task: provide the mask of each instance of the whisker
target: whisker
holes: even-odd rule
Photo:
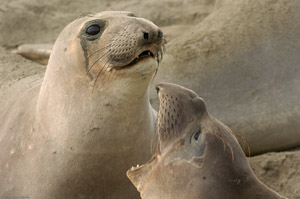
[[[168,43],[167,39],[165,37],[164,39],[163,37],[162,42],[164,45]]]
[[[219,137],[217,137],[217,135],[213,133],[210,133],[210,135],[212,135],[215,139],[219,139]]]
[[[250,156],[251,155],[251,151],[249,146],[245,139],[243,139],[245,138],[236,132],[232,130],[234,129],[231,129],[232,133],[241,140],[242,140],[244,150],[246,146],[248,151],[248,156]]]
[[[160,141],[158,141],[156,133],[158,131],[155,129],[151,139],[150,148],[151,155],[155,155],[155,146],[157,151],[158,143]]]
[[[227,142],[226,142],[230,149],[232,157],[232,161],[234,162],[234,153],[231,145]]]
[[[90,71],[97,62],[99,61],[110,52],[108,50],[107,52],[100,56],[90,67],[87,71],[88,74]]]
[[[113,69],[109,70],[108,72],[110,73],[107,75],[106,74],[106,79],[104,83],[104,85],[108,82],[109,82],[112,72],[111,70]]]
[[[106,46],[96,50],[97,51],[95,51],[90,55],[87,57],[89,58],[94,55],[98,52],[107,48],[111,46],[111,44],[110,44]]]
[[[229,148],[231,153],[232,161],[233,163],[234,161],[234,153],[232,147],[226,138],[224,137],[220,134],[219,133],[217,134],[212,133],[213,136],[218,139],[222,141],[223,142],[224,150],[225,153],[226,149],[225,142],[226,144]]]
[[[219,138],[220,138],[223,143],[224,153],[226,151],[226,147],[224,139],[220,136]]]
[[[158,67],[155,69],[155,71],[150,81],[152,83],[149,85],[153,84],[155,76],[157,75]]]
[[[166,48],[164,44],[163,43],[162,48],[163,53],[165,53],[166,52]]]
[[[94,82],[93,89],[94,91],[94,88],[99,77],[101,73],[107,64],[107,62],[108,64],[110,60],[108,59],[107,61],[103,66],[97,76]]]
[[[233,163],[234,161],[234,153],[231,145],[228,140],[227,141],[225,137],[221,138],[221,135],[220,137],[222,140],[224,138],[226,140],[224,140],[226,144],[229,148],[231,153],[232,159]]]

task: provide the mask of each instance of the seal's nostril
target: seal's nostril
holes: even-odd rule
[[[145,31],[143,36],[145,40],[148,40],[149,38],[149,33],[146,32]]]
[[[158,94],[160,89],[159,88],[157,85],[156,88],[157,94]]]
[[[163,33],[160,29],[158,32],[158,38],[159,40],[163,38]]]

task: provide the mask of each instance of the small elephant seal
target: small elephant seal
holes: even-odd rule
[[[28,197],[32,199],[71,199],[78,198],[83,199],[138,198],[138,193],[126,176],[126,170],[134,163],[145,161],[151,157],[150,146],[155,131],[156,113],[152,108],[149,101],[149,85],[161,61],[164,49],[164,40],[162,31],[150,21],[136,17],[133,13],[112,11],[86,15],[73,21],[61,32],[54,45],[42,84],[38,85],[17,98],[13,104],[2,109],[0,117],[1,124],[0,131],[0,196],[7,197]]]
[[[211,116],[207,112],[205,103],[196,93],[190,90],[174,84],[161,83],[157,87],[160,106],[158,116],[158,125],[159,141],[156,155],[145,165],[134,167],[126,172],[129,178],[137,188],[141,195],[142,199],[157,199],[161,198],[168,199],[236,199],[274,199],[285,198],[270,189],[257,179],[250,167],[246,158],[241,148],[231,130],[226,126]]]

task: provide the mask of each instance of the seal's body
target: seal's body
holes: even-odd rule
[[[0,116],[1,125],[0,130],[0,195],[9,197],[26,196],[32,199],[60,198],[64,199],[73,198],[136,198],[138,194],[125,175],[126,169],[134,163],[140,162],[150,157],[150,144],[153,137],[156,114],[150,105],[148,96],[149,84],[162,58],[163,36],[159,28],[149,21],[144,19],[135,17],[132,13],[124,12],[104,12],[98,14],[90,15],[77,19],[67,26],[58,37],[53,49],[42,85],[31,89],[9,106],[2,110]]]
[[[158,123],[159,143],[156,155],[149,162],[142,166],[134,167],[127,172],[127,175],[140,192],[143,199],[156,199],[160,198],[169,199],[182,199],[184,198],[195,199],[277,199],[284,198],[268,188],[255,177],[239,144],[229,128],[208,114],[205,103],[197,94],[190,90],[177,85],[162,83],[157,86],[160,105],[158,117]]]

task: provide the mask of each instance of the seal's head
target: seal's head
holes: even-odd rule
[[[164,40],[162,31],[154,24],[150,21],[145,19],[136,17],[133,13],[122,11],[107,11],[99,13],[86,15],[75,20],[66,27],[59,36],[55,43],[49,62],[46,74],[46,79],[51,77],[51,81],[60,81],[60,79],[70,79],[63,76],[71,76],[75,81],[88,79],[89,83],[93,88],[102,87],[105,83],[110,82],[118,76],[129,77],[134,80],[137,78],[142,78],[147,80],[151,79],[153,74],[157,69],[159,63],[162,59],[165,40]]]
[[[193,199],[200,198],[245,198],[241,193],[245,194],[249,187],[250,191],[258,182],[252,172],[246,159],[244,154],[232,132],[229,128],[211,116],[207,111],[205,103],[196,93],[190,90],[174,84],[161,83],[157,86],[159,101],[160,103],[157,128],[159,136],[159,142],[156,154],[149,162],[141,166],[134,167],[127,171],[127,175],[132,182],[137,188],[143,199],[170,198],[189,198]]]
[[[56,128],[62,129],[61,125],[65,125],[75,116],[69,117],[70,114],[77,115],[79,120],[82,114],[88,119],[95,122],[92,118],[97,116],[91,116],[90,113],[98,113],[105,114],[103,108],[104,104],[115,107],[121,104],[129,110],[123,112],[124,116],[130,114],[130,107],[142,102],[149,104],[148,93],[150,82],[158,68],[159,63],[162,60],[165,42],[162,31],[154,24],[150,21],[142,18],[136,17],[133,13],[122,11],[108,11],[99,13],[86,15],[75,20],[65,27],[58,37],[55,43],[50,57],[38,100],[38,117],[41,123],[49,128]],[[63,122],[58,115],[60,115],[67,120]]]

